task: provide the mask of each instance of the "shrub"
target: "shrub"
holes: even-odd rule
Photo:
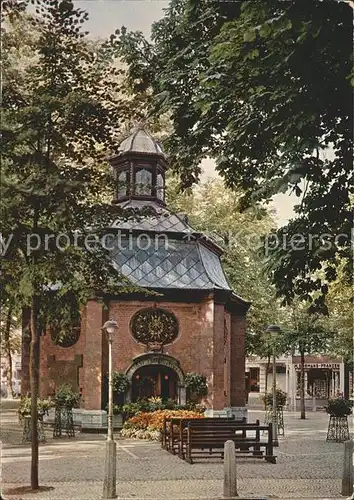
[[[123,429],[120,434],[125,437],[134,437],[146,439],[153,439],[155,440],[160,439],[160,434],[163,428],[163,424],[164,418],[174,417],[179,418],[204,418],[204,416],[197,412],[185,410],[159,410],[152,412],[142,412],[132,417],[124,423]]]
[[[337,417],[343,417],[351,414],[352,412],[352,402],[340,397],[338,398],[329,399],[328,402],[327,406],[325,406],[326,411],[329,415]]]
[[[185,377],[185,385],[188,390],[190,396],[200,398],[207,396],[208,392],[208,388],[205,376],[197,373],[188,373]]]
[[[287,399],[287,393],[286,393],[280,389],[276,389],[276,394],[277,408],[281,408],[285,406]],[[262,396],[262,399],[263,403],[266,403],[267,407],[272,408],[273,406],[273,393],[271,392],[267,394]]]
[[[73,391],[71,386],[67,384],[62,384],[56,392],[54,399],[55,404],[58,406],[64,406],[73,408],[74,407],[78,406],[78,405],[80,398],[80,394]]]
[[[21,396],[20,402],[18,410],[18,414],[22,417],[31,416],[31,398],[28,396]],[[41,417],[48,412],[50,408],[54,407],[54,401],[50,398],[37,398],[37,404],[39,417]]]
[[[129,387],[130,383],[128,378],[126,374],[116,371],[112,373],[112,382],[113,390],[117,392],[116,393],[120,394],[124,394],[127,390]]]

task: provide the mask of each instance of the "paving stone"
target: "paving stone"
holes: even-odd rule
[[[271,464],[255,459],[237,459],[238,495],[252,498],[258,495],[265,496],[270,500],[278,498],[327,499],[340,498],[343,451],[343,444],[326,442],[327,415],[317,412],[304,421],[300,420],[297,414],[285,414],[285,437],[279,437],[279,448],[275,449],[278,464]],[[139,440],[117,439],[117,491],[120,499],[131,498],[187,500],[207,498],[221,498],[223,473],[222,460],[199,462],[191,465],[161,449],[160,444]],[[101,497],[103,484],[105,441],[105,435],[79,434],[73,439],[51,440],[40,446],[40,484],[54,486],[54,491],[37,493],[35,498],[53,500],[81,500]],[[16,423],[11,415],[7,419],[2,433],[4,437],[9,436],[9,442],[4,444],[2,452],[2,476],[4,489],[28,484],[30,471],[30,447],[12,444],[19,434],[15,429]],[[261,412],[252,412],[249,416],[251,421],[263,416]],[[30,497],[22,495],[17,498],[25,499]],[[4,497],[17,500],[16,496]]]

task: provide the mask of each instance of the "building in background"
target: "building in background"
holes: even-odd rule
[[[307,406],[311,408],[314,403],[318,406],[324,406],[329,398],[344,395],[345,385],[345,366],[342,359],[326,355],[305,355],[305,397],[307,401]],[[267,359],[251,356],[246,359],[246,390],[248,394],[248,406],[255,406],[262,405],[261,397],[265,392],[267,384],[267,391],[270,392],[272,387],[272,363],[270,362],[267,370]],[[277,387],[287,393],[288,397],[288,407],[294,410],[299,408],[300,396],[300,379],[301,361],[299,355],[289,356],[283,356],[277,358],[276,369],[276,379]],[[353,378],[352,373],[349,373],[349,394],[353,394]]]
[[[12,391],[13,395],[18,396],[21,394],[21,354],[12,354]],[[10,396],[10,390],[8,386],[8,381],[7,379],[9,367],[7,356],[1,358],[1,397],[6,398]]]

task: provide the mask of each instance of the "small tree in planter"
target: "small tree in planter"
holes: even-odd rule
[[[329,399],[327,406],[325,406],[326,411],[330,416],[326,441],[344,442],[349,439],[349,431],[347,417],[349,415],[352,413],[352,402],[340,397],[339,398]]]
[[[68,437],[74,437],[75,433],[74,432],[73,415],[72,411],[74,407],[78,405],[80,399],[80,395],[72,390],[71,386],[67,384],[63,384],[57,391],[54,398],[55,406],[55,420],[54,424],[53,437],[62,437],[62,431],[66,430],[65,431]]]
[[[284,435],[284,424],[283,409],[286,404],[287,400],[287,393],[277,388],[276,391],[277,416],[277,421],[278,431]],[[269,423],[272,422],[273,398],[273,394],[274,393],[270,392],[262,396],[262,400],[266,406],[266,410],[265,423]]]
[[[117,400],[114,402],[119,405],[125,404],[124,403],[124,397],[130,385],[129,379],[126,374],[121,372],[116,371],[112,373],[112,386],[116,396],[117,396]]]
[[[277,409],[282,408],[286,405],[287,397],[287,393],[286,393],[280,389],[276,389],[276,399]],[[265,395],[262,396],[262,400],[266,405],[266,407],[272,409],[273,407],[273,394],[274,393],[270,392]]]
[[[19,419],[23,426],[23,433],[22,442],[24,443],[31,442],[31,399],[28,395],[21,398],[20,403],[18,410]],[[37,402],[38,414],[38,441],[45,442],[46,438],[43,426],[43,418],[45,414],[48,414],[49,409],[54,406],[54,402],[49,398],[38,398]]]
[[[203,397],[206,397],[208,393],[208,388],[205,376],[197,373],[188,373],[185,377],[185,385],[187,389],[188,393],[188,400],[199,403]]]

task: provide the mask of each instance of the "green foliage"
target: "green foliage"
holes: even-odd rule
[[[126,374],[121,372],[116,371],[112,373],[112,380],[113,390],[117,392],[119,394],[123,394],[126,392],[130,385],[129,380]]]
[[[208,392],[208,388],[205,376],[201,374],[195,373],[187,373],[185,377],[185,385],[189,392],[191,398],[194,396],[200,398],[207,396]]]
[[[309,310],[309,303],[302,302],[298,300],[294,300],[293,304],[286,309],[283,317],[281,337],[281,341],[285,351],[291,352],[295,350],[299,350],[300,354],[323,353],[330,351],[330,340],[333,335],[327,318],[317,313],[311,313]]]
[[[143,412],[147,413],[152,412],[159,410],[186,410],[195,411],[199,413],[204,413],[205,407],[198,403],[193,402],[189,402],[185,405],[178,405],[174,400],[170,399],[164,401],[160,398],[155,398],[153,397],[146,400],[139,400],[136,402],[127,403],[123,405],[113,405],[114,414],[123,414],[125,420],[139,413]]]
[[[57,406],[77,407],[80,401],[80,397],[79,393],[75,393],[70,385],[66,384],[62,384],[56,392],[55,394],[54,401]]]
[[[31,415],[31,398],[27,396],[21,396],[20,402],[18,410],[18,414],[22,417],[27,417]],[[52,399],[48,398],[38,398],[37,402],[38,408],[38,413],[41,418],[44,414],[48,414],[49,409],[53,407],[55,403]]]
[[[266,234],[274,225],[271,215],[263,208],[257,206],[240,214],[238,205],[239,195],[224,187],[223,183],[216,179],[207,181],[189,192],[179,193],[176,178],[169,176],[167,190],[169,206],[176,211],[188,214],[189,222],[195,230],[202,232],[208,237],[212,238],[224,251],[222,259],[226,276],[230,285],[237,294],[252,303],[247,315],[246,350],[248,354],[256,354],[264,355],[265,347],[263,339],[264,329],[267,324],[279,323],[280,319],[280,305],[275,298],[275,290],[262,270],[262,260],[258,252],[258,248],[261,243],[262,235]]]
[[[10,2],[3,13],[2,40],[5,57],[3,63],[3,97],[2,128],[3,138],[0,214],[3,221],[2,238],[10,243],[6,251],[3,247],[2,297],[9,297],[20,306],[32,307],[36,301],[39,332],[45,325],[51,326],[59,339],[71,334],[73,326],[77,326],[80,320],[80,308],[92,295],[100,296],[117,289],[117,271],[112,267],[105,250],[99,245],[88,246],[83,243],[88,233],[95,233],[96,238],[119,216],[123,217],[122,210],[109,204],[114,182],[103,163],[103,158],[116,146],[114,137],[124,123],[123,98],[119,92],[121,71],[116,64],[114,44],[109,40],[91,41],[83,29],[89,15],[68,0],[36,0],[36,14],[27,14]],[[29,252],[28,245],[32,237],[33,249]],[[128,282],[124,278],[120,281],[128,287]]]
[[[335,399],[330,399],[328,400],[328,404],[325,406],[326,412],[332,416],[339,417],[343,417],[351,414],[352,412],[352,402],[344,399],[342,398],[333,398]]]
[[[350,198],[353,186],[352,153],[353,138],[352,129],[352,8],[345,2],[308,2],[305,10],[300,2],[265,2],[261,0],[241,2],[218,2],[183,0],[172,0],[163,18],[152,26],[152,42],[146,41],[141,33],[124,33],[119,40],[122,58],[128,65],[129,85],[135,94],[143,87],[146,96],[151,94],[151,113],[155,116],[168,111],[174,129],[165,142],[174,169],[181,177],[183,187],[190,186],[199,179],[201,160],[207,156],[216,160],[218,170],[228,186],[240,192],[239,206],[242,210],[258,201],[268,202],[276,193],[294,192],[299,199],[295,219],[273,234],[282,243],[266,249],[269,272],[279,294],[288,304],[296,295],[302,300],[311,300],[313,310],[326,312],[325,298],[328,283],[336,278],[336,263],[339,258],[344,258],[346,275],[351,275],[350,232],[353,222]],[[304,245],[293,244],[291,239],[297,235],[305,236]],[[322,268],[324,277],[314,279],[312,275]],[[347,236],[336,240],[338,234]]]
[[[285,406],[287,401],[287,393],[277,388],[276,391],[276,400],[277,408],[281,408]],[[274,393],[270,392],[268,394],[264,395],[262,395],[262,400],[266,405],[269,408],[273,408],[273,394]]]
[[[326,322],[328,330],[333,333],[329,338],[329,351],[338,356],[343,357],[346,362],[351,362],[353,357],[353,316],[354,312],[353,289],[352,279],[346,279],[345,275],[342,270],[342,266],[338,265],[338,278],[330,285],[326,301],[328,308],[329,315]]]

